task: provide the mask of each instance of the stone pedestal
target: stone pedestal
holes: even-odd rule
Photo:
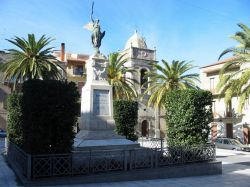
[[[139,147],[139,144],[126,139],[122,136],[117,135],[114,131],[115,123],[113,117],[113,101],[112,88],[109,84],[107,80],[107,72],[108,61],[105,56],[98,54],[90,56],[86,64],[87,76],[87,80],[85,85],[82,89],[81,104],[81,119],[79,127],[80,131],[76,136],[74,143],[74,150],[89,150],[112,149],[130,149],[135,147]]]

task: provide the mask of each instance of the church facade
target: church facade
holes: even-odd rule
[[[135,84],[136,90],[139,96],[138,102],[139,102],[138,120],[137,131],[141,136],[148,137],[154,137],[158,138],[164,136],[165,127],[164,124],[164,120],[162,115],[160,115],[160,110],[152,107],[147,107],[147,101],[150,95],[144,95],[144,97],[141,97],[145,91],[150,85],[144,84],[148,82],[144,77],[146,73],[154,70],[151,64],[153,63],[157,63],[156,56],[156,48],[152,49],[148,48],[145,39],[136,32],[127,40],[124,50],[120,52],[122,53],[127,60],[125,64],[126,67],[134,68],[135,72],[134,73],[126,74],[126,77],[137,80],[138,84]]]

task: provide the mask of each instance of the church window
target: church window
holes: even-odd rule
[[[148,82],[146,75],[147,71],[146,69],[141,69],[140,74],[140,81],[142,92],[143,93],[148,87],[147,81]]]

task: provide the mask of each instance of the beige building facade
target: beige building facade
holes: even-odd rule
[[[82,88],[86,81],[86,73],[85,64],[89,57],[89,55],[85,54],[79,54],[67,52],[65,50],[65,45],[63,42],[61,45],[61,50],[53,53],[55,54],[52,54],[57,57],[57,58],[61,63],[66,73],[65,78],[69,81],[75,82],[78,88],[79,93],[81,93]]]
[[[246,102],[244,107],[242,113],[238,113],[239,98],[235,96],[228,105],[225,105],[224,99],[216,89],[216,87],[219,81],[219,73],[222,67],[228,59],[224,61],[220,61],[213,64],[202,67],[200,70],[201,87],[202,89],[211,91],[213,95],[214,100],[213,105],[213,114],[214,120],[211,124],[211,133],[210,135],[213,140],[217,137],[222,137],[235,138],[239,139],[243,143],[250,144],[250,105],[249,101]],[[241,69],[247,68],[244,66],[236,66],[232,68],[226,73],[231,73]]]

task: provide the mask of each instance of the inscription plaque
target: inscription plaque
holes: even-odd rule
[[[109,97],[109,90],[102,90],[94,89],[93,98],[93,111],[94,115],[102,115],[100,116],[106,115],[110,115]]]

